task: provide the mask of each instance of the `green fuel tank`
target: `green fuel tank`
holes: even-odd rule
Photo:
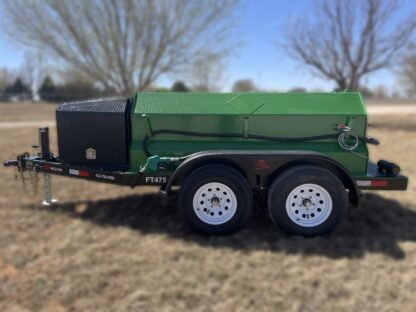
[[[338,141],[339,125],[345,125],[351,129],[350,140],[354,142],[352,134],[360,138],[366,137],[367,116],[366,109],[360,94],[352,92],[332,93],[137,93],[134,98],[131,113],[130,169],[136,172],[146,161],[149,154],[170,157],[181,157],[195,152],[211,150],[297,150],[314,151],[327,155],[345,166],[352,174],[365,175],[367,171],[368,151],[365,142],[361,140],[353,151],[342,149]]]

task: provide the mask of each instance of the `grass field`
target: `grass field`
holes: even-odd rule
[[[382,145],[370,148],[372,159],[385,158],[399,163],[410,179],[409,191],[368,193],[358,208],[350,208],[347,219],[331,237],[308,239],[288,236],[275,228],[261,207],[257,209],[252,220],[245,229],[235,235],[223,237],[207,237],[193,233],[182,224],[177,211],[176,202],[159,196],[156,189],[146,188],[130,189],[63,178],[53,178],[54,195],[61,200],[57,207],[45,209],[39,206],[40,195],[31,196],[31,188],[23,189],[21,183],[13,180],[13,170],[0,167],[1,182],[0,197],[0,311],[306,311],[414,311],[416,304],[416,187],[415,151],[416,147],[416,127],[415,116],[394,115],[371,117],[369,133],[382,141]],[[0,128],[0,159],[11,158],[37,141],[36,128],[7,128]],[[46,113],[38,115],[36,107],[31,104],[22,104],[25,109],[22,115],[15,106],[0,106],[0,121],[47,120],[53,118],[53,109],[41,104]],[[52,148],[56,150],[56,138],[52,138]]]
[[[34,104],[29,102],[13,103],[0,103],[0,122],[19,121],[45,121],[54,119],[55,113],[56,104],[50,103],[46,103],[42,102]]]

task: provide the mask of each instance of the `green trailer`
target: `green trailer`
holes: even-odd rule
[[[138,93],[130,99],[110,99],[63,103],[57,108],[58,155],[49,151],[48,128],[40,129],[41,152],[37,155],[22,154],[15,160],[4,162],[9,166],[17,166],[19,171],[42,172],[45,176],[45,185],[49,191],[50,174],[55,174],[134,187],[141,185],[159,185],[163,194],[169,194],[173,188],[180,188],[179,204],[184,219],[196,230],[210,234],[221,234],[233,232],[241,228],[250,217],[253,206],[253,191],[262,190],[268,193],[268,208],[273,221],[288,232],[308,236],[330,233],[344,217],[349,202],[358,206],[361,190],[406,190],[407,178],[399,174],[399,166],[387,161],[369,162],[367,144],[378,144],[377,140],[366,135],[367,113],[360,94],[351,92],[328,93],[220,93],[216,94],[198,93]],[[47,192],[46,205],[51,203],[51,192]]]

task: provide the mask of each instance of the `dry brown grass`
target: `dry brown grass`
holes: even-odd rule
[[[56,104],[50,103],[46,103],[42,102],[34,104],[30,102],[12,103],[4,103],[0,102],[0,122],[7,121],[41,121],[50,120],[54,119],[55,113]]]
[[[235,235],[223,237],[206,237],[191,232],[180,222],[175,201],[162,198],[151,188],[130,189],[63,178],[54,178],[54,193],[60,200],[58,207],[46,209],[39,207],[40,196],[30,198],[14,180],[12,170],[0,168],[2,180],[0,198],[0,311],[233,311],[238,310],[275,311],[412,311],[415,307],[416,281],[416,205],[414,202],[416,170],[414,165],[416,142],[416,125],[412,116],[396,116],[391,120],[379,116],[370,120],[377,128],[370,128],[370,134],[381,139],[382,145],[371,150],[373,159],[384,158],[399,162],[411,181],[408,192],[388,192],[372,193],[364,199],[358,209],[351,208],[347,219],[331,237],[307,239],[287,236],[274,227],[263,210],[259,209],[245,229]],[[38,139],[34,128],[0,129],[0,159],[6,159],[29,146]]]
[[[414,99],[376,99],[370,98],[368,99],[364,98],[364,102],[368,105],[378,105],[376,106],[383,105],[416,105],[416,100]]]

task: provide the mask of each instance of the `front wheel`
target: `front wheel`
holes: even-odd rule
[[[246,181],[239,172],[229,167],[221,165],[212,165],[199,168],[190,174],[186,179],[182,187],[180,195],[180,206],[183,217],[192,228],[200,232],[216,235],[221,234],[226,234],[234,232],[241,228],[246,222],[251,214],[253,202],[251,189]]]
[[[327,234],[334,230],[346,213],[347,207],[347,196],[345,188],[341,181],[332,173],[325,169],[319,167],[306,165],[292,168],[279,175],[273,183],[269,191],[268,205],[271,217],[276,224],[288,233],[306,236],[314,236]]]

